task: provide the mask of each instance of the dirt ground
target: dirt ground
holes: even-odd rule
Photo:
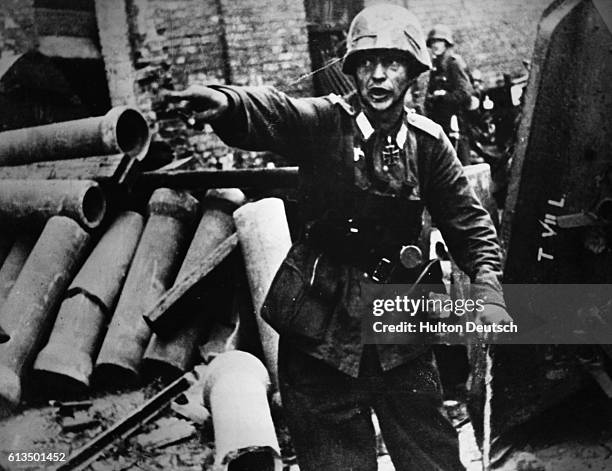
[[[581,393],[541,418],[531,427],[516,438],[517,447],[509,453],[509,459],[497,469],[505,471],[553,471],[612,470],[612,404],[599,392],[594,390]],[[58,407],[44,406],[26,408],[0,422],[0,467],[7,470],[33,470],[50,468],[50,463],[27,463],[8,460],[10,452],[56,452],[68,455],[144,402],[162,388],[158,383],[142,389],[93,397],[85,415],[96,422],[79,431],[66,431],[63,425],[65,418],[58,414]],[[93,471],[120,470],[152,470],[207,471],[213,469],[214,451],[214,437],[210,420],[200,424],[194,424],[168,408],[157,418],[132,436],[113,445],[88,468]],[[480,471],[482,467],[481,455],[475,440],[471,424],[464,419],[463,406],[458,405],[459,411],[455,416],[461,447],[461,458],[468,471]],[[157,447],[145,438],[155,436],[154,431],[162,435],[173,425],[192,427],[193,433],[182,442]],[[299,471],[288,445],[285,432],[279,428],[278,433],[285,460],[285,471]],[[388,455],[382,454],[379,458],[379,471],[394,471]]]

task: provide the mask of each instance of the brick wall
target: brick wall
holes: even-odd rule
[[[310,78],[294,83],[311,69],[307,40],[305,1],[296,0],[96,0],[97,10],[113,4],[125,6],[120,12],[124,18],[122,54],[103,51],[107,65],[121,65],[116,71],[110,70],[109,74],[117,74],[118,81],[113,104],[134,103],[147,115],[159,139],[170,144],[178,157],[195,154],[205,165],[232,165],[232,159],[223,159],[229,152],[208,129],[201,133],[186,128],[182,122],[165,118],[157,100],[159,86],[170,86],[180,90],[194,83],[272,84],[294,95],[307,95],[313,92]],[[454,29],[458,50],[472,68],[478,68],[490,79],[502,71],[517,75],[523,72],[522,60],[530,58],[538,20],[550,0],[394,0],[415,12],[426,31],[436,23],[445,23]],[[23,52],[37,45],[33,0],[1,0],[0,5],[0,53]],[[104,35],[114,34],[106,25],[100,32],[100,42],[104,49]],[[366,6],[377,1],[364,0]]]
[[[129,19],[131,51],[137,87],[136,96],[138,107],[147,116],[154,127],[154,140],[168,144],[172,149],[176,158],[195,156],[202,165],[215,166],[218,158],[228,153],[227,149],[209,129],[204,132],[196,132],[188,128],[181,120],[169,118],[160,107],[159,90],[163,88],[183,89],[194,83],[224,83],[220,20],[216,0],[127,0],[127,10]]]
[[[237,160],[256,156],[235,155],[237,151],[227,149],[208,127],[201,133],[187,128],[182,121],[169,118],[160,107],[158,91],[161,87],[183,89],[194,83],[227,83],[243,85],[269,84],[283,88],[293,94],[311,94],[311,82],[307,79],[292,87],[284,86],[310,71],[304,9],[301,0],[253,0],[236,2],[231,0],[128,0],[128,10],[131,29],[130,35],[137,86],[137,102],[140,109],[149,115],[150,121],[156,123],[157,138],[171,145],[177,157],[194,155],[202,166],[233,166]]]
[[[552,0],[385,0],[389,3],[394,3],[407,7],[420,19],[426,35],[432,26],[439,23],[446,25],[453,29],[457,52],[463,56],[471,69],[479,69],[490,83],[501,73],[509,73],[514,76],[524,74],[523,59],[530,60],[539,20],[542,13]],[[379,0],[365,0],[365,6],[381,2]]]
[[[223,10],[226,27],[226,36],[233,84],[272,84],[297,96],[312,93],[311,80],[304,80],[294,83],[302,76],[310,72],[310,60],[308,50],[305,9],[302,0],[243,0],[239,1],[223,0]]]

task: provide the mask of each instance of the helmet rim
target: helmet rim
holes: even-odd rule
[[[409,52],[399,48],[362,48],[358,49],[354,49],[345,53],[343,60],[342,71],[348,75],[354,75],[360,56],[366,53],[378,53],[382,54],[387,53],[399,53],[406,58],[409,65],[408,69],[414,73],[411,73],[412,78],[416,77],[424,72],[430,70],[430,66],[424,64],[418,60]]]
[[[359,56],[366,51],[398,52],[406,57],[415,76],[431,68],[431,60],[428,53],[425,38],[420,23],[414,14],[405,8],[394,4],[375,4],[360,11],[353,19],[349,28],[347,39],[347,50],[344,56],[342,69],[345,74],[353,74],[355,70],[355,64]]]

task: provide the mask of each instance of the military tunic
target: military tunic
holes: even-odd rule
[[[462,57],[447,49],[444,54],[433,59],[433,68],[430,72],[425,107],[426,113],[429,118],[441,125],[445,133],[450,136],[452,132],[451,127],[451,117],[456,115],[459,135],[459,141],[456,145],[458,155],[463,164],[469,164],[470,158],[470,151],[467,126],[465,114],[469,106],[474,92],[470,79],[467,67]],[[435,94],[444,90],[444,94]]]
[[[442,126],[448,134],[451,116],[456,115],[460,120],[465,110],[469,107],[473,89],[465,62],[462,57],[447,49],[444,54],[433,59],[433,68],[430,72],[428,87],[428,97],[425,103],[427,116]],[[445,91],[444,95],[436,95],[435,91]]]
[[[305,233],[314,221],[365,220],[373,227],[381,227],[371,250],[414,242],[420,232],[423,207],[427,208],[445,240],[456,262],[476,284],[478,291],[472,294],[490,304],[505,305],[500,285],[501,267],[496,232],[489,216],[475,196],[451,145],[439,126],[422,116],[406,111],[393,130],[384,134],[374,129],[362,111],[357,96],[345,100],[334,96],[294,99],[272,88],[216,86],[230,98],[230,109],[212,124],[216,132],[228,145],[250,150],[268,150],[282,155],[299,165],[299,187],[300,217]],[[352,301],[359,296],[364,278],[363,267],[351,263],[350,259],[333,257],[342,244],[330,241],[331,249],[311,244],[306,237],[295,242],[277,275],[266,300],[267,319],[293,346],[353,377],[358,377],[363,348],[361,340],[361,314]],[[416,342],[411,345],[378,345],[377,350],[383,370],[387,371],[420,356],[428,347]],[[307,290],[312,277],[320,277],[323,291],[328,287],[341,297],[329,301]],[[402,151],[390,162],[383,161],[383,149],[390,143]]]

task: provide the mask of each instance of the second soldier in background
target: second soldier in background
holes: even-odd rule
[[[454,42],[451,30],[443,25],[437,25],[429,32],[426,45],[430,48],[433,58],[425,104],[426,115],[431,119],[441,125],[446,134],[451,138],[462,164],[467,166],[470,162],[470,152],[467,126],[464,115],[470,106],[473,91],[467,66],[463,58],[453,51]]]

